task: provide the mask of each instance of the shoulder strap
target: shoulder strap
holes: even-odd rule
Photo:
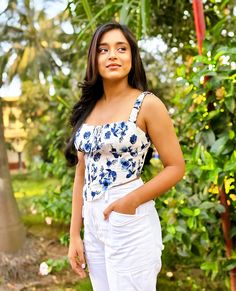
[[[146,95],[152,93],[148,91],[144,91],[146,92],[142,92],[137,98],[132,109],[129,119],[129,121],[136,123],[137,117],[141,107],[143,100]]]

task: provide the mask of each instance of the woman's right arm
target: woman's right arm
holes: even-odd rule
[[[72,202],[72,211],[70,229],[70,241],[68,255],[69,260],[73,270],[82,278],[86,277],[86,274],[84,270],[85,266],[84,250],[83,246],[83,242],[80,236],[80,232],[82,225],[82,216],[83,196],[82,196],[84,181],[84,175],[85,167],[84,158],[84,154],[78,151],[78,162],[76,166],[75,176],[74,181],[73,187]]]

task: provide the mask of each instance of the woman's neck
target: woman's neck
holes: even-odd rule
[[[126,80],[117,81],[117,80],[112,82],[107,80],[103,80],[103,84],[104,92],[102,99],[106,102],[110,102],[110,101],[121,97],[125,95],[128,95],[133,89],[128,83]]]

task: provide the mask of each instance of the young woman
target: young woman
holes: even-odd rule
[[[163,249],[160,224],[153,200],[172,187],[183,177],[185,165],[181,150],[170,118],[164,105],[156,96],[147,91],[146,77],[135,38],[127,27],[118,23],[108,23],[98,27],[93,36],[89,49],[86,75],[82,87],[82,96],[73,109],[70,121],[73,128],[73,134],[67,146],[66,156],[70,163],[76,165],[72,204],[72,213],[70,231],[70,242],[68,255],[72,268],[82,278],[86,277],[85,267],[87,262],[90,277],[94,291],[156,291],[156,279],[161,267],[161,254]],[[152,142],[159,154],[164,167],[162,171],[145,184],[141,181],[140,175],[148,149]],[[79,236],[83,221],[84,227],[84,240]]]

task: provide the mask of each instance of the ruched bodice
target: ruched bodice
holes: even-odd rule
[[[91,201],[100,198],[108,188],[122,184],[132,180],[140,176],[141,172],[148,149],[151,143],[148,135],[140,128],[136,124],[137,117],[144,98],[149,92],[142,92],[137,98],[133,107],[128,121],[114,122],[102,125],[92,125],[84,123],[78,130],[76,133],[74,143],[76,150],[84,152],[85,162],[85,178],[83,192],[83,196],[86,201]]]

